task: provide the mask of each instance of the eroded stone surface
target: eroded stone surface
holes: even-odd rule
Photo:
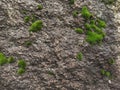
[[[0,67],[0,86],[1,90],[119,90],[120,88],[119,82],[120,80],[119,74],[120,70],[119,55],[115,65],[110,66],[107,62],[110,58],[115,58],[119,51],[119,35],[118,33],[120,28],[119,25],[120,21],[119,12],[119,3],[116,2],[116,6],[107,6],[97,0],[76,0],[75,5],[73,5],[73,8],[69,5],[68,0],[1,0],[0,3],[0,51],[5,53],[8,56],[12,55],[16,58],[16,62],[12,64],[7,64],[4,66]],[[107,35],[101,46],[91,46],[85,42],[85,35],[80,35],[74,32],[75,27],[83,26],[83,19],[80,15],[77,19],[72,16],[72,11],[76,9],[81,10],[83,5],[87,5],[91,12],[95,15],[103,19],[107,22],[107,28],[103,31],[105,31]],[[30,34],[28,30],[31,23],[24,23],[24,17],[28,15],[33,15],[42,20],[44,25],[43,29],[39,32]],[[18,70],[17,64],[17,60],[22,58],[25,59],[27,63],[26,73],[21,76],[17,75],[16,71]],[[100,69],[104,68],[111,71],[115,77],[111,80],[100,75]],[[76,58],[77,52],[82,52],[84,56],[82,61],[78,61]],[[32,45],[28,48],[23,45],[26,40],[32,40]],[[42,11],[37,10],[37,5],[42,3],[43,7]],[[53,72],[55,75],[48,75],[49,71]]]

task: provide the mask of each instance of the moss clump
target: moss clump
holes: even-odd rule
[[[111,72],[107,71],[108,70],[101,69],[101,74],[105,76],[109,77],[113,76],[111,74]]]
[[[113,65],[115,62],[116,61],[112,58],[107,62],[111,65]]]
[[[25,69],[26,65],[26,62],[23,60],[19,60],[18,62],[18,66],[21,68]]]
[[[102,75],[106,75],[105,74],[106,71],[104,69],[100,69],[102,70],[100,71]]]
[[[28,47],[32,45],[32,42],[30,41],[25,41],[24,44],[27,48]]]
[[[85,6],[82,7],[81,15],[86,19],[90,19],[90,18],[92,15],[89,11],[87,7]]]
[[[83,29],[79,28],[75,28],[76,33],[82,34],[83,33],[84,33]]]
[[[38,5],[37,6],[38,10],[42,10],[43,8],[44,7],[40,4]]]
[[[106,25],[105,21],[99,20],[97,20],[97,26],[100,28],[105,28],[106,26]]]
[[[94,24],[91,24],[90,26],[94,31],[95,32],[103,36],[104,38],[105,34],[102,30],[102,29],[98,27]]]
[[[18,62],[18,66],[19,68],[17,72],[17,73],[21,75],[22,74],[25,72],[26,64],[27,63],[23,60],[19,60]]]
[[[94,21],[92,21],[91,24],[87,24],[89,23],[85,24],[86,31],[87,30],[88,30],[87,33],[87,37],[86,41],[90,43],[91,44],[95,44],[100,43],[103,39],[105,35],[105,34],[102,30],[102,29],[96,26]]]
[[[94,20],[90,20],[90,24],[93,25],[95,25],[96,21]]]
[[[30,20],[30,16],[25,16],[24,19],[25,23],[28,23]]]
[[[99,19],[98,19],[91,14],[86,6],[83,6],[82,9],[81,14],[84,18],[85,20],[85,24],[83,28],[85,29],[84,32],[83,31],[82,29],[78,28],[75,29],[76,32],[82,34],[80,33],[84,33],[86,34],[86,41],[91,44],[97,44],[101,43],[104,37],[105,37],[105,33],[102,29],[106,27],[106,23],[103,21]],[[76,15],[78,14],[76,10],[74,13],[74,16],[78,16]]]
[[[8,63],[13,63],[15,61],[13,57],[12,56],[7,59]]]
[[[111,75],[112,74],[108,71],[106,71],[105,76],[110,77]]]
[[[32,24],[29,29],[30,32],[36,32],[40,30],[41,30],[41,29],[43,25],[42,21],[40,20],[38,20],[33,23]]]
[[[20,76],[22,74],[25,73],[25,69],[21,68],[19,68],[17,72]]]
[[[71,4],[74,4],[75,2],[75,0],[69,0],[70,5]]]
[[[7,63],[7,59],[6,56],[2,53],[0,53],[0,66],[1,66]]]
[[[86,23],[85,26],[86,30],[91,31],[92,29],[90,24]]]
[[[77,57],[77,59],[81,61],[83,59],[83,55],[80,51],[80,53],[78,53],[76,57]]]
[[[90,44],[94,44],[101,43],[103,39],[103,36],[99,34],[98,34],[95,32],[88,32],[87,34],[86,41],[90,43]]]
[[[76,9],[75,11],[72,12],[74,13],[72,13],[74,17],[77,17],[79,13]]]

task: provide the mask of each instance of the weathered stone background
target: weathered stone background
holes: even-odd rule
[[[120,0],[118,0],[115,4],[111,5],[106,5],[98,0],[76,0],[75,4],[71,7],[68,2],[68,0],[0,0],[0,51],[4,53],[8,56],[14,56],[16,59],[16,61],[21,58],[25,59],[27,63],[27,68],[25,73],[21,76],[16,73],[17,69],[17,62],[12,64],[7,64],[0,67],[0,90],[120,90],[120,57],[119,53],[120,49]],[[74,28],[82,25],[83,20],[80,15],[77,19],[73,17],[71,12],[76,9],[80,11],[83,5],[87,5],[92,13],[98,17],[104,19],[107,23],[107,27],[105,31],[107,35],[104,40],[102,45],[98,45],[92,46],[85,42],[85,35],[80,35],[74,32]],[[44,25],[43,29],[39,32],[30,34],[28,30],[30,23],[28,24],[24,23],[24,17],[27,15],[33,15],[39,19],[43,20]],[[114,78],[109,80],[109,79],[100,75],[100,69],[104,68],[112,72]],[[78,61],[76,58],[77,53],[81,51],[84,55],[83,61]],[[23,45],[26,40],[31,40],[33,44],[28,48]],[[116,62],[115,64],[111,66],[107,63],[110,58],[114,58]],[[38,4],[42,4],[43,8],[41,11],[36,9]],[[56,75],[49,75],[47,71],[51,71]],[[25,15],[24,11],[27,11]]]

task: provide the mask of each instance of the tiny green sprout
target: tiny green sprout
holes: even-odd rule
[[[25,16],[24,19],[25,23],[28,23],[30,20],[30,16]]]
[[[25,41],[24,44],[27,48],[28,47],[32,45],[32,42],[30,41]]]
[[[107,72],[103,69],[101,69],[101,74],[104,75],[105,75],[105,72]]]
[[[83,57],[83,55],[80,51],[80,53],[78,53],[76,57],[77,57],[77,59],[81,61]]]
[[[21,75],[24,73],[25,73],[25,69],[23,68],[19,68],[17,72],[20,76]]]
[[[103,39],[103,36],[98,34],[94,32],[88,32],[86,39],[87,42],[93,45],[99,43],[101,43]]]
[[[33,23],[32,24],[29,29],[30,32],[36,32],[42,29],[43,24],[41,20],[38,20]]]
[[[111,59],[107,62],[112,65],[115,63],[115,60],[113,59]]]
[[[70,5],[71,4],[74,4],[75,2],[75,0],[69,0]]]
[[[26,65],[26,62],[23,60],[19,60],[18,62],[18,66],[21,68],[25,69]]]
[[[36,16],[34,15],[31,16],[31,21],[34,22],[37,20]]]
[[[111,75],[112,74],[108,71],[106,71],[105,74],[105,76],[110,77]]]
[[[73,16],[76,17],[77,17],[79,13],[76,9],[74,12],[73,10]]]
[[[55,75],[53,71],[52,71],[50,71],[46,72],[50,75],[56,76]]]
[[[7,63],[7,59],[6,56],[2,53],[0,53],[0,66],[1,66]]]
[[[37,6],[38,10],[42,10],[43,8],[44,7],[40,4],[38,5]]]
[[[8,61],[8,63],[13,63],[14,62],[14,58],[12,56],[7,59]]]
[[[24,14],[27,14],[27,11],[26,10],[22,10],[23,15]]]
[[[105,28],[106,26],[106,25],[105,21],[99,20],[97,20],[97,26],[100,28]]]
[[[81,14],[85,19],[89,19],[92,15],[89,11],[87,7],[85,6],[83,6],[82,9]]]
[[[83,33],[84,33],[83,29],[79,28],[75,28],[76,33],[82,34]]]

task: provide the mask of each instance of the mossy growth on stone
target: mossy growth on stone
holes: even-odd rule
[[[25,41],[24,44],[27,48],[28,47],[32,45],[32,42],[30,41]]]
[[[21,75],[24,73],[25,73],[25,69],[23,68],[19,68],[17,71],[18,74]]]
[[[92,15],[89,11],[87,7],[85,6],[82,7],[81,15],[86,19],[90,19],[90,18]]]
[[[105,33],[103,30],[104,27],[105,29],[106,25],[105,21],[102,20],[97,18],[91,14],[87,7],[85,6],[83,6],[82,8],[81,15],[84,17],[85,21],[84,19],[85,22],[84,27],[81,27],[85,29],[84,32],[83,31],[82,29],[78,28],[75,29],[76,32],[82,34],[80,33],[84,33],[86,34],[86,41],[91,44],[93,45],[94,44],[100,44],[103,40],[106,34]]]
[[[97,20],[97,26],[100,28],[105,28],[106,26],[106,25],[105,21],[101,20]]]
[[[7,59],[8,63],[12,63],[16,60],[13,59],[15,58],[11,56]]]
[[[43,7],[40,3],[38,6],[37,4],[37,9],[40,10],[44,9],[43,8]]]
[[[6,56],[2,53],[0,53],[0,66],[1,66],[7,63],[7,59]]]
[[[104,69],[100,69],[102,70],[100,71],[102,75],[110,78],[112,76],[111,72],[108,71]]]
[[[112,57],[111,60],[110,58],[108,62],[111,66],[112,65],[116,62],[115,61]]]
[[[30,16],[25,16],[24,19],[25,23],[28,23],[30,20]]]
[[[95,25],[96,24],[96,20],[90,20],[90,25]]]
[[[30,32],[36,32],[41,30],[43,25],[42,21],[40,20],[36,20],[38,21],[33,22],[29,29]]]
[[[106,70],[105,76],[110,77],[111,76],[111,72],[107,71]]]
[[[26,64],[25,60],[19,60],[18,63],[18,67],[25,69],[26,65]]]
[[[77,17],[79,13],[79,11],[75,10],[74,10],[72,14],[73,14],[74,17]]]
[[[69,4],[74,4],[75,2],[75,0],[69,0]]]
[[[92,29],[90,24],[88,23],[85,24],[85,28],[87,31],[91,31]]]
[[[103,30],[97,26],[96,26],[94,21],[92,21],[92,23],[91,21],[89,25],[88,23],[84,25],[86,26],[85,27],[87,32],[87,36],[86,41],[91,44],[96,44],[102,42],[102,41],[105,36],[105,32],[103,32]]]
[[[96,24],[91,24],[90,26],[93,31],[103,36],[104,38],[105,34],[102,29],[95,25]]]
[[[38,20],[36,16],[34,15],[32,15],[31,18],[32,23]]]
[[[18,69],[17,73],[21,75],[22,74],[25,72],[26,64],[25,60],[22,60],[22,59],[18,61],[18,65],[19,69]]]
[[[100,69],[102,70],[100,71],[102,75],[106,75],[105,74],[106,71],[104,69]]]
[[[88,32],[87,34],[86,41],[91,44],[93,45],[99,43],[101,43],[103,39],[103,36],[102,35],[95,32]]]
[[[77,57],[77,59],[81,61],[83,58],[83,54],[80,52],[79,52],[76,57]]]
[[[75,28],[76,33],[83,34],[84,33],[83,29],[79,28]]]

